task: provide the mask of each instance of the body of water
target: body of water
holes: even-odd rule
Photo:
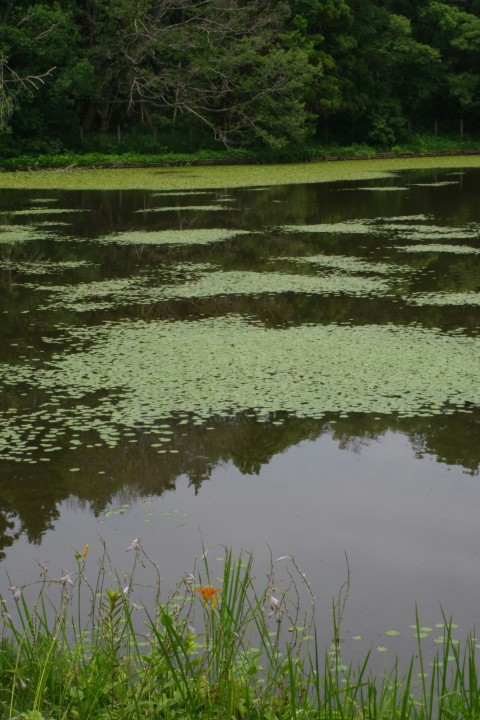
[[[265,579],[271,557],[294,555],[316,595],[322,624],[329,624],[332,603],[350,573],[341,631],[347,656],[378,646],[391,657],[414,646],[415,603],[432,649],[443,611],[466,631],[478,623],[480,483],[480,170],[406,171],[382,180],[180,192],[3,190],[0,203],[0,591],[34,580],[45,565],[53,577],[74,568],[74,551],[89,542],[92,571],[104,539],[120,574],[126,561],[125,548],[137,537],[159,567],[166,586],[176,582],[206,547],[220,578],[223,546],[254,552],[259,580]]]

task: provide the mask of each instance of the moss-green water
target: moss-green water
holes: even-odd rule
[[[480,167],[480,156],[455,156],[451,157],[407,158],[334,162],[325,162],[271,165],[250,165],[162,168],[99,170],[72,169],[67,172],[56,170],[36,172],[10,172],[0,173],[0,188],[59,189],[143,189],[166,190],[231,187],[249,187],[261,185],[275,185],[389,178],[394,173],[401,170],[470,167]]]

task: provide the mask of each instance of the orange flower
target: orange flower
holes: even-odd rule
[[[209,602],[215,594],[220,592],[220,589],[214,588],[208,585],[200,588],[196,588],[196,592],[202,595],[205,601],[205,602]]]

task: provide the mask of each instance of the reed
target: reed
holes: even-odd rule
[[[164,597],[159,571],[136,539],[130,547],[131,558],[128,572],[120,576],[113,567],[105,544],[91,583],[87,571],[88,547],[75,554],[76,571],[52,579],[42,567],[39,580],[21,588],[11,587],[12,597],[0,598],[2,633],[0,641],[0,718],[36,720],[172,718],[270,720],[314,719],[323,720],[444,720],[480,717],[480,696],[473,633],[462,646],[452,637],[452,621],[444,617],[444,641],[427,678],[417,615],[418,657],[396,661],[390,671],[378,677],[371,671],[369,654],[358,664],[344,665],[338,640],[348,585],[348,578],[333,606],[333,641],[325,654],[316,635],[314,596],[294,557],[281,558],[283,582],[277,584],[274,560],[260,590],[254,572],[252,555],[225,553],[222,581],[214,578],[205,552],[191,574],[183,575],[175,588]],[[151,578],[147,587],[143,580],[146,574]]]

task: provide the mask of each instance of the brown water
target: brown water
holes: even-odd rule
[[[346,654],[387,645],[389,658],[411,646],[416,602],[422,623],[433,628],[441,619],[440,605],[466,630],[478,622],[480,482],[480,359],[478,333],[480,314],[480,170],[403,172],[391,180],[209,191],[185,194],[132,191],[1,191],[0,206],[0,591],[38,576],[36,561],[48,562],[51,574],[73,568],[73,550],[90,543],[92,565],[104,538],[121,574],[125,548],[137,537],[158,563],[166,583],[174,583],[207,546],[214,564],[224,545],[254,551],[262,578],[269,556],[295,555],[316,593],[323,624],[329,622],[331,603],[346,578],[345,553],[352,573],[342,628]],[[400,637],[384,637],[388,629],[398,629]]]

